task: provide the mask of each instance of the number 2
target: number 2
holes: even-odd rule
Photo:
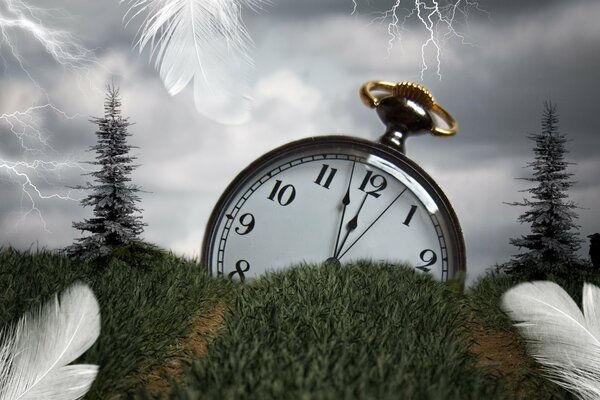
[[[437,256],[436,254],[433,250],[429,249],[425,249],[427,250],[423,250],[420,254],[420,257],[421,261],[425,262],[425,265],[419,266],[415,268],[425,271],[423,272],[429,272],[430,268],[426,268],[436,263],[437,261]],[[427,253],[431,253],[431,257],[428,259],[424,259],[427,254]]]

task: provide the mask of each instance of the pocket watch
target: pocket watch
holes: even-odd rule
[[[373,81],[362,86],[359,93],[363,103],[375,109],[387,130],[377,142],[355,137],[338,135],[310,137],[286,144],[271,151],[254,161],[231,182],[219,199],[208,221],[202,248],[202,261],[211,275],[242,281],[256,277],[268,271],[277,270],[304,263],[338,265],[359,260],[368,260],[407,264],[442,281],[454,278],[466,270],[464,240],[457,217],[449,201],[440,188],[425,171],[405,155],[405,140],[409,136],[425,132],[438,136],[451,136],[457,132],[457,124],[453,117],[437,103],[426,89],[416,83]]]

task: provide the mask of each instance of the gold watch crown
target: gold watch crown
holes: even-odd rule
[[[425,87],[413,82],[402,82],[396,83],[381,81],[371,81],[362,86],[360,93],[360,97],[364,104],[371,108],[374,108],[378,106],[381,99],[374,96],[372,92],[378,91],[383,92],[396,97],[403,97],[418,103],[429,110],[436,103],[431,93]]]
[[[427,89],[420,85],[416,83],[410,82],[400,82],[395,85],[393,91],[393,95],[399,97],[403,97],[413,101],[428,109],[432,108],[435,103],[435,101],[431,93]]]

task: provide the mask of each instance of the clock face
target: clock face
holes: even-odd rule
[[[281,269],[302,263],[344,263],[360,260],[369,260],[408,264],[443,281],[464,270],[464,243],[455,215],[441,190],[418,166],[398,152],[383,145],[348,137],[331,136],[306,139],[286,145],[263,156],[240,174],[223,194],[210,219],[203,247],[203,261],[213,274],[239,280],[257,277],[267,271]]]

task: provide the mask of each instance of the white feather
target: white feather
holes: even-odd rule
[[[100,323],[99,306],[92,291],[88,286],[79,283],[73,285],[64,292],[59,301],[57,296],[48,302],[36,313],[31,312],[23,316],[15,326],[9,328],[0,335],[0,400],[31,400],[35,399],[66,400],[82,398],[89,389],[98,371],[97,365],[68,365],[84,353],[98,338],[100,331]]]
[[[228,123],[240,123],[248,119],[250,104],[249,74],[254,65],[248,51],[251,39],[242,22],[241,13],[242,7],[259,8],[266,0],[120,0],[121,3],[127,2],[130,6],[125,16],[127,23],[142,14],[146,15],[139,32],[138,46],[141,51],[148,46],[166,88],[171,95],[179,94],[193,79],[195,104],[198,112],[216,121]]]
[[[597,305],[600,300],[600,288],[590,284],[584,284],[582,302],[584,314],[568,294],[554,282],[540,281],[529,283],[522,283],[507,291],[501,298],[502,307],[512,319],[519,322],[515,324],[527,341],[532,356],[546,368],[550,379],[586,399],[600,399],[600,312]]]

